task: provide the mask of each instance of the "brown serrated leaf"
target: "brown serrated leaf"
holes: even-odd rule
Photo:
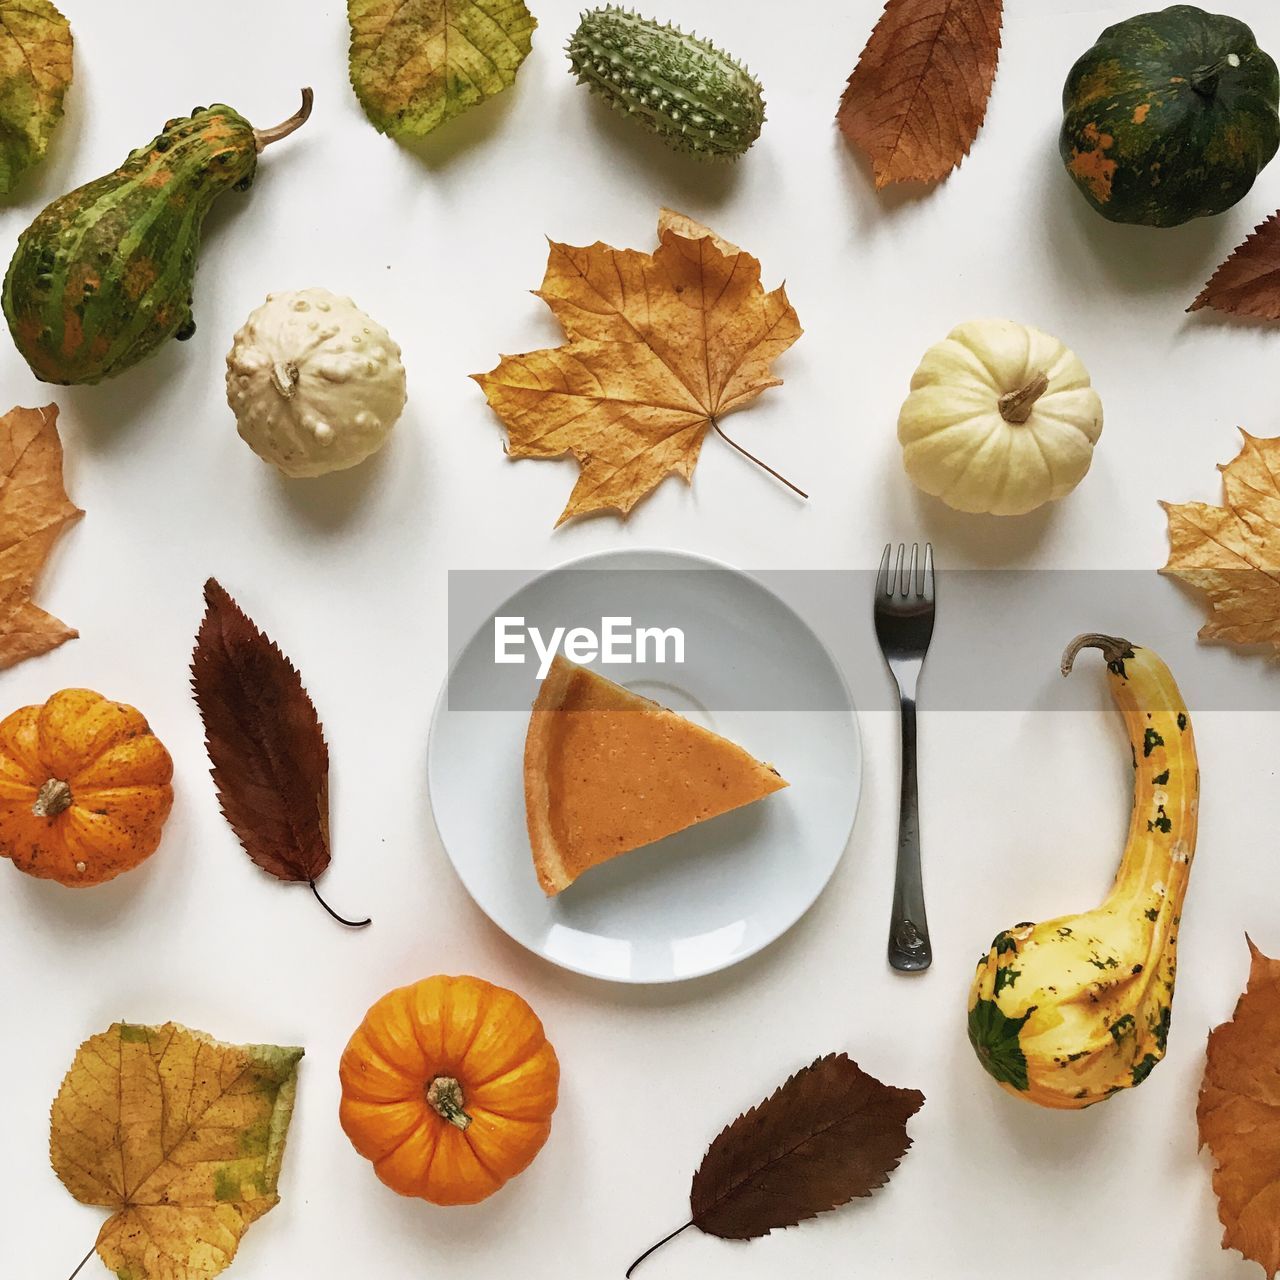
[[[1280,321],[1280,212],[1258,226],[1218,269],[1187,311],[1195,311],[1208,307],[1230,315]]]
[[[330,864],[328,749],[317,713],[294,666],[213,578],[205,584],[206,608],[192,660],[192,687],[202,718],[220,807],[249,857],[260,867],[282,881],[307,884],[326,911],[341,923],[358,927],[371,921],[352,922],[337,915],[320,896],[315,881]]]
[[[1280,961],[1268,958],[1247,939],[1251,955],[1251,969],[1246,991],[1239,999],[1231,1021],[1216,1028],[1209,1036],[1206,1066],[1196,1111],[1201,1146],[1208,1146],[1216,1163],[1212,1181],[1219,1203],[1219,1216],[1224,1228],[1223,1249],[1234,1249],[1261,1266],[1271,1280],[1280,1274]]]
[[[560,321],[569,340],[560,347],[504,358],[490,373],[473,375],[508,431],[510,457],[547,459],[573,454],[582,472],[558,523],[586,513],[610,509],[625,515],[666,476],[675,473],[690,482],[709,427],[726,439],[718,420],[779,383],[770,366],[803,332],[782,287],[764,292],[759,261],[690,219],[663,209],[659,223],[660,246],[652,255],[597,243],[584,249],[551,242],[546,276],[538,293]]]
[[[836,122],[849,141],[865,151],[872,161],[877,189],[899,181],[936,182],[945,178],[966,157],[983,122],[995,76],[1000,48],[1003,0],[889,0],[842,94]]]
[[[44,653],[77,636],[78,632],[34,605],[31,600],[34,583],[62,531],[84,514],[67,497],[62,478],[63,452],[57,430],[58,406],[50,405],[41,409],[15,408],[0,419],[0,669],[8,668],[27,658]]]
[[[294,1103],[301,1048],[224,1044],[174,1023],[154,1027],[118,1023],[81,1045],[51,1108],[50,1157],[54,1171],[75,1200],[113,1210],[99,1232],[94,1250],[112,1274],[132,1280],[208,1280],[229,1265],[246,1230],[279,1202],[278,1183]]]
[[[845,1054],[829,1054],[795,1074],[766,1100],[737,1118],[712,1143],[693,1179],[690,1195],[691,1219],[680,1231],[692,1226],[725,1239],[750,1240],[796,1224],[870,1194],[885,1184],[912,1143],[905,1126],[926,1100],[921,1092],[886,1085],[858,1068]],[[636,1266],[677,1232],[642,1255],[626,1273],[629,1277]]]
[[[1280,653],[1280,438],[1260,439],[1243,432],[1244,444],[1237,458],[1222,468],[1225,506],[1162,503],[1169,521],[1170,555],[1161,572],[1177,577],[1208,597],[1211,618],[1199,632],[1201,639],[1240,645],[1269,645]]]

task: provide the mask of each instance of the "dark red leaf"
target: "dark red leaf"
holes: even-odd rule
[[[251,860],[282,881],[307,883],[311,888],[330,863],[328,750],[319,718],[295,667],[212,578],[205,585],[206,612],[199,631],[192,661],[192,688],[201,713],[220,807]]]
[[[864,1196],[884,1185],[911,1144],[905,1125],[925,1101],[922,1092],[888,1086],[864,1072],[844,1054],[830,1054],[798,1072],[762,1103],[740,1116],[713,1141],[693,1179],[690,1194],[691,1226],[723,1238],[748,1240],[788,1227]]]
[[[1280,212],[1259,226],[1218,269],[1188,310],[1194,311],[1209,307],[1228,314],[1270,320],[1280,320]]]

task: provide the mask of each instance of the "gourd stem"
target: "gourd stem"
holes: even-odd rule
[[[625,1274],[626,1280],[630,1280],[633,1273],[645,1259],[690,1227],[694,1225],[693,1219],[669,1234],[648,1249],[637,1258],[627,1270]]]
[[[36,800],[32,808],[32,815],[41,818],[53,818],[66,811],[71,805],[73,801],[72,791],[68,783],[62,780],[51,778],[45,782],[37,794]]]
[[[361,928],[371,924],[371,917],[360,921],[354,921],[345,918],[333,910],[320,894],[314,880],[309,880],[308,884],[316,899],[328,914],[334,919],[345,926],[353,928]]]
[[[68,1278],[68,1280],[74,1280],[88,1263],[96,1251],[97,1246],[95,1241],[95,1244],[80,1262]]]
[[[720,437],[733,448],[801,497],[807,500],[810,495],[737,443],[726,434],[713,417],[710,421],[711,426]]]
[[[300,371],[297,365],[291,362],[278,362],[272,368],[272,381],[279,393],[286,399],[292,399],[296,392],[300,377]]]
[[[256,151],[260,154],[266,147],[288,136],[304,125],[311,115],[315,95],[310,87],[301,89],[302,104],[299,110],[287,120],[270,129],[254,131]]]
[[[1042,371],[1021,389],[1002,395],[999,400],[999,409],[1002,416],[1007,422],[1016,425],[1026,424],[1035,404],[1049,387],[1049,378]]]
[[[1062,675],[1066,676],[1071,673],[1075,659],[1083,648],[1097,648],[1101,650],[1108,662],[1120,661],[1133,647],[1127,640],[1098,633],[1087,633],[1079,636],[1068,645],[1061,662]]]
[[[447,1076],[437,1076],[429,1084],[426,1090],[426,1102],[447,1122],[464,1131],[471,1125],[472,1119],[464,1109],[465,1100],[460,1082],[455,1078]]]

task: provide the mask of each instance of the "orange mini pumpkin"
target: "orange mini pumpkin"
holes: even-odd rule
[[[527,1167],[546,1141],[558,1096],[559,1064],[538,1017],[519,995],[477,978],[436,976],[388,993],[372,1006],[343,1053],[340,1065],[342,1096],[339,1121],[357,1151],[373,1162],[378,1177],[396,1192],[442,1205],[471,1204],[486,1198]]]
[[[24,872],[75,888],[100,884],[138,865],[156,850],[173,801],[171,758],[138,710],[85,689],[68,689],[55,694],[41,706],[22,707],[0,722],[0,852]]]

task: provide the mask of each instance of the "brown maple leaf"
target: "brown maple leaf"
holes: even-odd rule
[[[997,66],[1000,47],[1003,0],[889,0],[843,93],[836,121],[847,138],[871,157],[877,189],[902,181],[936,182],[946,177],[967,155],[984,120]]]
[[[78,632],[31,603],[33,585],[61,532],[84,514],[67,497],[62,480],[62,448],[57,429],[58,407],[51,405],[41,409],[14,408],[0,420],[0,670],[45,652],[77,636]]]
[[[1188,310],[1193,312],[1207,307],[1238,316],[1272,320],[1280,320],[1280,212],[1259,225],[1218,269]]]
[[[782,380],[771,374],[771,365],[803,332],[783,287],[764,292],[759,261],[692,220],[664,209],[659,220],[659,248],[651,254],[596,244],[583,248],[551,242],[547,271],[538,294],[561,322],[568,341],[560,347],[504,358],[491,372],[473,375],[508,431],[510,457],[543,459],[574,455],[582,472],[558,523],[588,512],[613,509],[625,515],[668,474],[691,480],[708,427],[724,436],[718,421]]]
[[[199,631],[191,665],[193,692],[202,717],[220,807],[251,861],[281,881],[307,884],[326,911],[341,923],[360,928],[371,921],[348,921],[329,908],[314,883],[331,862],[329,818],[329,751],[318,715],[295,667],[271,639],[262,632],[215,579],[205,585],[206,612]]]
[[[1280,439],[1258,439],[1243,431],[1244,445],[1234,461],[1222,467],[1225,506],[1162,503],[1169,519],[1170,557],[1161,572],[1177,577],[1208,596],[1211,618],[1199,632],[1200,638],[1238,645],[1270,645],[1280,653]]]
[[[1224,1229],[1223,1248],[1235,1249],[1260,1265],[1272,1280],[1280,1273],[1280,961],[1268,958],[1247,939],[1252,959],[1247,989],[1238,1001],[1231,1021],[1216,1028],[1209,1036],[1206,1067],[1197,1105],[1197,1119],[1201,1145],[1209,1148],[1215,1162],[1213,1184]]]

